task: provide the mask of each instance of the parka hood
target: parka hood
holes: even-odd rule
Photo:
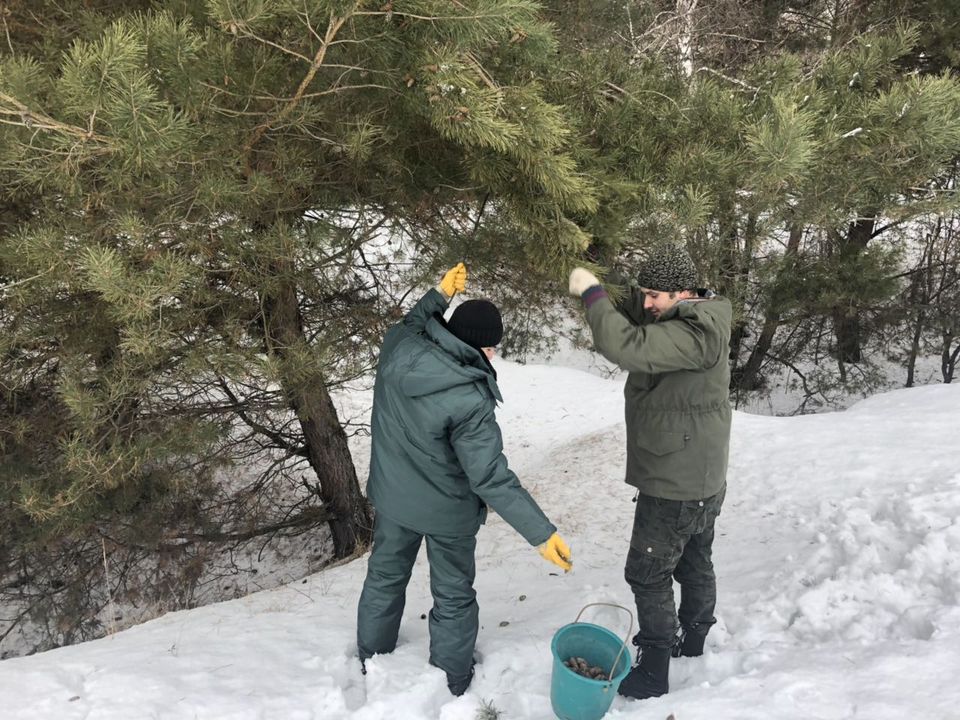
[[[427,320],[424,334],[427,341],[435,344],[440,352],[424,352],[408,373],[400,381],[401,390],[409,397],[418,397],[465,384],[480,383],[488,386],[494,398],[499,402],[503,401],[496,381],[488,364],[477,349],[465,344],[453,335],[445,326],[441,316],[435,315]]]

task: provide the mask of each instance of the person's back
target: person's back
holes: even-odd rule
[[[486,368],[477,367],[477,352],[454,339],[437,316],[426,317],[423,332],[417,332],[408,324],[400,324],[389,331],[380,360],[375,384],[372,420],[372,445],[368,495],[377,510],[394,521],[423,533],[459,534],[477,531],[483,518],[482,505],[457,458],[450,433],[472,414],[493,414],[499,390]],[[436,297],[436,310],[442,310],[442,299]]]
[[[367,493],[375,510],[374,544],[358,609],[358,654],[362,664],[374,654],[391,652],[395,648],[405,600],[405,591],[422,539],[426,540],[434,605],[429,615],[430,663],[445,671],[450,692],[461,695],[473,677],[473,653],[479,624],[474,581],[476,535],[488,504],[546,558],[568,571],[570,551],[551,523],[508,468],[494,411],[500,395],[490,358],[503,333],[498,309],[487,301],[468,301],[458,306],[448,324],[441,318],[449,297],[463,289],[466,271],[462,264],[447,273],[441,285],[444,295],[433,289],[425,295],[401,323],[387,331],[374,391],[371,462]]]

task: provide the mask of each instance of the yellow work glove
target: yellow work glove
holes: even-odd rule
[[[547,541],[538,547],[540,554],[547,560],[559,566],[566,572],[572,568],[571,552],[568,546],[562,538],[555,532]]]
[[[455,293],[464,291],[467,277],[467,271],[465,265],[461,262],[454,267],[447,271],[439,285],[439,289],[448,299],[453,297]]]

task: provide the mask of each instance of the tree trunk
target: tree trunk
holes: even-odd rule
[[[312,370],[305,372],[291,372],[298,356],[307,349],[295,282],[282,280],[275,291],[266,295],[263,302],[265,331],[269,352],[280,360],[283,390],[299,421],[308,455],[308,460],[320,483],[321,499],[333,513],[329,523],[333,538],[335,558],[343,558],[368,544],[372,534],[372,518],[369,506],[361,491],[345,434],[321,373]],[[283,277],[282,269],[278,268],[277,277]]]
[[[770,348],[780,321],[780,316],[778,312],[768,310],[765,316],[763,327],[752,352],[737,379],[738,388],[742,390],[754,390],[759,388],[759,372]]]
[[[692,78],[694,73],[694,57],[695,39],[694,35],[696,20],[694,16],[699,0],[676,0],[676,15],[678,20],[677,44],[680,63],[687,78]]]
[[[943,332],[943,339],[941,365],[943,380],[945,384],[950,384],[953,378],[958,360],[960,357],[960,343],[951,353],[951,347],[954,337],[953,332]]]
[[[749,357],[737,379],[737,388],[743,390],[753,390],[759,388],[759,373],[780,324],[780,310],[772,303],[765,313],[763,326],[757,341]],[[803,226],[795,225],[790,228],[787,247],[785,251],[784,260],[792,259],[797,256],[803,233]]]
[[[836,343],[836,355],[839,363],[859,363],[862,359],[862,332],[859,313],[854,298],[849,303],[834,306],[832,314]],[[855,268],[855,260],[866,247],[872,236],[876,219],[875,214],[869,213],[849,225],[846,236],[842,241],[839,252],[844,262],[848,262],[851,268]]]
[[[910,351],[908,358],[906,383],[905,387],[910,388],[914,386],[915,378],[915,368],[916,362],[919,352],[921,338],[924,325],[924,320],[925,314],[922,309],[917,312],[917,318],[912,339]]]
[[[834,331],[836,340],[836,355],[839,362],[844,364],[849,363],[856,364],[862,362],[861,331],[860,318],[855,308],[847,307],[835,307],[833,314]]]
[[[786,0],[763,0],[761,4],[761,22],[757,23],[754,32],[758,39],[762,40],[767,43],[771,43],[775,40],[780,16],[788,7]]]
[[[732,213],[724,213],[720,220],[720,277],[715,290],[734,304],[734,324],[730,334],[730,366],[731,376],[739,373],[740,351],[747,333],[747,326],[744,309],[746,305],[746,289],[753,258],[753,245],[757,230],[757,217],[749,214],[743,234],[743,250],[740,249],[739,236],[736,221]]]
[[[933,275],[933,259],[935,238],[939,237],[942,224],[942,218],[938,218],[934,231],[930,235],[924,248],[924,252],[912,277],[910,285],[909,304],[918,310],[910,350],[908,357],[906,387],[913,387],[915,382],[915,368],[920,349],[920,344],[925,326],[926,314],[925,308],[929,307],[931,303]]]

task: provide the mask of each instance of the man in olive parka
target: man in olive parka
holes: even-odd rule
[[[633,641],[638,647],[638,662],[621,684],[619,694],[638,699],[662,695],[668,691],[669,658],[701,655],[709,628],[715,623],[716,584],[712,560],[714,525],[725,495],[731,413],[728,397],[729,375],[728,351],[732,314],[730,301],[698,288],[695,267],[685,249],[673,244],[663,244],[650,250],[641,266],[635,287],[628,288],[625,299],[615,306],[595,276],[583,268],[576,268],[570,275],[570,293],[582,298],[597,351],[629,372],[624,392],[627,442],[626,482],[637,488],[635,518],[624,572],[637,603],[639,631]],[[679,612],[674,608],[673,579],[682,586]]]
[[[476,534],[490,506],[548,560],[569,571],[570,551],[545,515],[508,467],[495,414],[496,402],[502,401],[491,359],[503,333],[499,310],[487,300],[470,300],[458,306],[447,323],[442,317],[451,296],[464,290],[467,270],[461,263],[446,274],[437,289],[430,290],[399,323],[385,334],[375,383],[372,419],[372,443],[368,496],[375,509],[374,541],[358,609],[358,653],[362,663],[375,654],[394,651],[405,602],[405,592],[422,539],[426,538],[433,606],[429,615],[430,662],[446,672],[448,687],[455,696],[465,692],[473,676],[473,655],[478,629],[478,607],[474,590]]]

